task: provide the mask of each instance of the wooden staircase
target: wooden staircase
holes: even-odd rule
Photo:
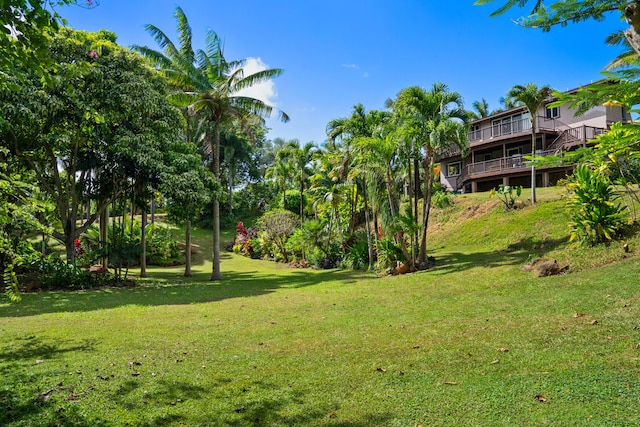
[[[587,141],[593,139],[598,135],[604,133],[605,129],[589,126],[583,126],[565,129],[558,136],[549,146],[548,144],[546,151],[558,152],[563,151],[568,151],[569,149],[578,145],[585,146]]]

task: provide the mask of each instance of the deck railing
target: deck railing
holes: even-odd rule
[[[520,169],[527,169],[531,167],[520,154],[514,156],[501,158],[470,164],[466,166],[466,175],[472,177],[475,175],[490,174],[513,171]],[[556,154],[556,150],[537,151],[536,156],[547,156]]]
[[[491,126],[473,130],[468,133],[468,139],[471,143],[488,139],[493,138],[523,133],[531,131],[531,122],[529,118],[524,118],[509,122],[492,124]],[[537,118],[536,128],[539,130],[545,129],[549,130],[553,130],[557,129],[557,124],[555,120],[549,120],[539,116]]]

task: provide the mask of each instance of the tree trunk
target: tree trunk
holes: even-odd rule
[[[220,268],[220,215],[219,200],[215,197],[213,203],[213,260],[212,273],[210,279],[212,281],[218,281],[222,279]],[[214,158],[213,169],[214,175],[217,181],[220,182],[220,127],[219,123],[214,122],[214,147],[213,154]]]
[[[389,170],[387,167],[387,172],[386,185],[390,207],[391,216],[395,219],[396,215],[395,208],[393,200],[393,193],[391,185],[391,175]],[[404,256],[408,264],[411,264],[411,257],[407,249],[405,240],[401,233],[395,233],[394,235],[397,243],[399,243]],[[410,268],[413,268],[413,265],[410,265]]]
[[[71,233],[67,233],[66,231],[65,236],[65,247],[67,260],[67,264],[71,265],[75,263],[75,239],[73,234]]]
[[[366,178],[363,177],[362,181],[363,187],[363,196],[365,215],[365,225],[367,237],[368,253],[368,271],[372,270],[373,262],[373,249],[371,233],[370,217],[369,213],[368,202],[367,190],[366,185]]]
[[[109,208],[108,203],[102,211],[100,215],[100,246],[103,251],[105,251],[108,243],[109,215]],[[108,263],[108,258],[105,254],[101,259],[101,265],[103,269],[107,270],[109,262]]]
[[[626,7],[624,11],[624,15],[627,22],[630,26],[624,33],[627,40],[632,47],[639,56],[640,54],[640,0],[636,0],[629,3]]]
[[[228,177],[229,181],[229,185],[228,189],[229,193],[228,206],[228,211],[230,218],[233,214],[233,173],[231,165],[229,165],[229,175]]]
[[[425,186],[424,191],[423,214],[422,234],[420,243],[420,247],[418,259],[418,265],[426,264],[426,247],[427,231],[430,212],[433,181],[433,174],[434,158],[432,154],[427,154],[424,161],[425,177],[424,184]]]
[[[151,224],[155,224],[155,191],[152,187],[151,196],[151,210],[150,208],[151,214]]]
[[[535,118],[532,118],[532,151],[531,155],[532,159],[531,174],[531,201],[533,206],[537,205],[536,204],[536,174],[535,167],[533,161],[535,159],[536,141],[536,137]]]
[[[185,270],[184,277],[192,277],[191,262],[191,220],[187,219],[185,224],[186,228],[185,237]]]
[[[146,268],[147,267],[146,260],[146,252],[147,242],[146,238],[147,218],[146,207],[141,214],[141,244],[140,267],[140,277],[143,278],[147,277],[147,273]]]

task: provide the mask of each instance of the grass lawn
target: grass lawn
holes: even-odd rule
[[[138,288],[82,292],[25,294],[21,303],[0,305],[0,425],[122,426],[131,425],[295,426],[300,425],[353,426],[623,426],[640,424],[640,238],[627,239],[632,251],[624,254],[619,244],[580,250],[567,242],[566,218],[556,192],[541,193],[539,206],[506,213],[485,195],[458,196],[453,207],[435,213],[429,246],[438,263],[431,271],[402,276],[379,277],[363,272],[300,270],[225,253],[222,263],[224,281],[209,284],[211,235],[207,229],[195,233],[199,248],[192,280],[181,277],[182,268],[149,269],[150,277]],[[541,279],[520,270],[529,258],[541,255],[571,266],[569,274]]]

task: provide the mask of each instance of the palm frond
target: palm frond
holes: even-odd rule
[[[186,16],[181,8],[178,5],[174,13],[177,23],[178,36],[181,43],[179,51],[179,56],[191,62],[195,61],[195,55],[192,46],[192,31]]]

